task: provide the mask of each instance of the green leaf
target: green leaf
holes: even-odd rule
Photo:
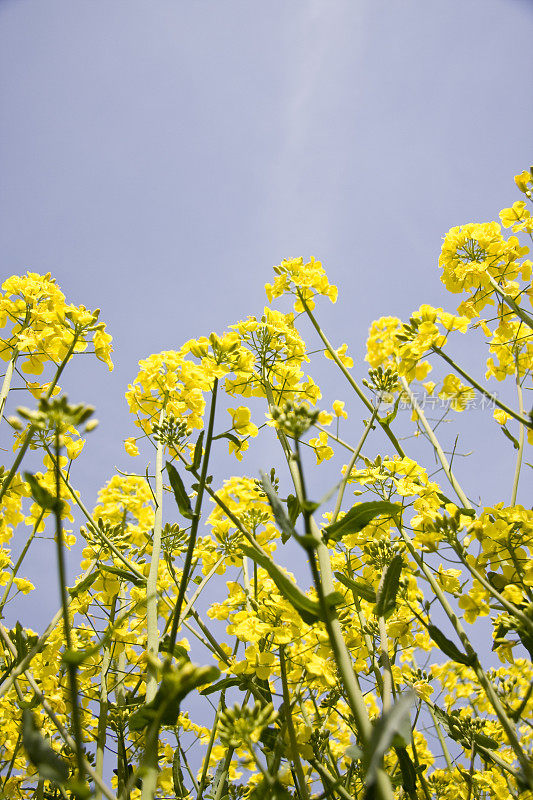
[[[297,498],[293,495],[289,494],[286,501],[289,518],[289,522],[293,529],[300,512],[301,514],[301,509]]]
[[[295,533],[294,529],[289,519],[286,515],[282,504],[274,489],[268,476],[261,471],[260,473],[261,479],[261,483],[269,501],[277,523],[281,531],[281,538],[283,543],[287,542]]]
[[[401,784],[403,789],[412,800],[417,800],[418,797],[416,787],[417,772],[408,752],[405,747],[396,747],[395,752],[399,763],[401,774]]]
[[[295,533],[294,537],[299,544],[307,550],[313,550],[317,548],[321,543],[311,535],[299,535]]]
[[[180,512],[186,519],[192,519],[194,516],[190,501],[180,476],[177,470],[171,463],[167,461],[166,466],[174,496]]]
[[[371,736],[363,755],[363,764],[366,774],[366,784],[368,788],[375,783],[378,770],[381,765],[384,756],[390,746],[405,746],[410,743],[411,735],[410,709],[414,702],[416,696],[414,691],[410,690],[399,694],[396,702],[389,711],[382,715],[374,724]]]
[[[496,740],[491,737],[486,735],[482,733],[474,733],[473,738],[475,743],[479,745],[488,749],[495,750],[500,747],[500,743]]]
[[[365,581],[351,579],[339,572],[335,572],[334,574],[338,581],[351,590],[360,597],[369,602],[374,603],[376,602],[376,593],[371,585]]]
[[[390,425],[391,422],[396,418],[401,397],[401,394],[399,394],[395,402],[392,410],[385,417],[379,418],[380,422],[385,425]]]
[[[158,652],[170,653],[170,634],[167,634],[161,638],[158,648]],[[186,648],[183,646],[178,644],[174,644],[172,655],[179,659],[188,658],[188,654]]]
[[[32,497],[35,502],[44,510],[54,511],[56,509],[57,503],[56,497],[49,492],[44,486],[42,486],[34,475],[28,472],[24,472],[24,479],[29,484]],[[59,499],[60,509],[62,508],[62,501]]]
[[[24,708],[22,718],[22,742],[29,759],[38,770],[40,775],[43,779],[62,784],[67,781],[69,773],[68,765],[61,756],[56,753],[37,728],[33,714],[30,710]]]
[[[506,427],[505,425],[500,428],[503,434],[512,442],[514,449],[518,450],[519,448],[519,444],[518,440],[514,437]]]
[[[334,591],[325,596],[325,602],[328,607],[331,607],[339,605],[345,605],[345,598],[343,594],[336,591]]]
[[[202,430],[199,436],[194,449],[193,455],[192,464],[186,467],[186,469],[193,470],[197,471],[200,466],[203,453],[203,445],[204,431]]]
[[[67,587],[67,590],[73,599],[81,593],[89,589],[94,582],[100,574],[100,569],[98,566],[96,569],[77,584],[71,588]]]
[[[453,501],[441,492],[436,492],[437,497],[438,497],[441,502],[441,507],[443,507],[448,504],[452,504],[454,502]]]
[[[374,609],[375,616],[387,618],[395,610],[397,593],[399,588],[399,581],[403,564],[403,560],[401,555],[395,555],[388,566],[384,570],[376,595],[376,603]]]
[[[225,432],[213,437],[213,440],[224,438],[229,440],[236,446],[239,451],[242,446],[242,441],[234,434],[230,432]]]
[[[241,545],[241,548],[245,555],[265,569],[273,580],[281,593],[291,604],[299,614],[305,623],[310,625],[317,621],[321,616],[319,603],[306,596],[288,576],[284,574],[281,570],[269,557],[248,545]]]
[[[461,652],[453,642],[445,636],[445,634],[436,626],[432,624],[427,626],[428,633],[431,638],[438,646],[443,653],[457,663],[469,666],[473,666],[476,660],[476,656],[470,656]]]
[[[17,656],[16,663],[22,660],[37,642],[39,638],[37,634],[28,634],[19,621],[17,621],[14,628],[8,632],[11,639],[15,645],[17,652]]]
[[[342,519],[324,528],[323,531],[326,540],[340,541],[345,535],[359,532],[375,518],[381,515],[392,517],[396,517],[401,513],[402,508],[399,504],[395,504],[388,501],[370,501],[353,506],[345,515]]]
[[[221,782],[226,780],[227,774],[226,770],[224,768],[224,757],[219,762],[212,781],[206,796],[207,800],[211,800],[217,796],[218,792]],[[222,797],[221,800],[225,800]]]
[[[230,677],[217,682],[212,684],[204,689],[200,690],[199,694],[204,695],[208,695],[213,693],[222,691],[228,688],[241,685],[243,682],[242,678],[236,677]]]
[[[108,572],[124,579],[132,583],[136,586],[141,587],[146,585],[146,578],[141,578],[125,569],[111,565],[100,564],[99,569],[103,572]]]

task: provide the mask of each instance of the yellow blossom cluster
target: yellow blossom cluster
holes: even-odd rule
[[[320,261],[316,261],[313,257],[305,264],[304,259],[300,258],[286,259],[278,266],[274,267],[276,278],[273,284],[266,283],[265,288],[269,302],[285,294],[295,295],[294,310],[298,313],[304,310],[303,302],[312,310],[315,304],[314,297],[320,295],[328,297],[334,304],[337,300],[338,292],[337,287],[330,284]]]
[[[0,342],[0,358],[6,361],[22,356],[21,372],[32,375],[41,375],[46,361],[58,365],[71,352],[85,352],[92,341],[96,356],[112,369],[111,352],[111,336],[105,332],[105,324],[98,322],[99,310],[92,312],[83,307],[65,303],[65,297],[49,273],[43,276],[29,271],[25,276],[14,276],[4,281],[0,298],[0,328],[10,327]]]

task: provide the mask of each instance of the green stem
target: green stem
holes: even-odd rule
[[[206,781],[210,758],[216,735],[217,728],[220,715],[224,702],[224,691],[222,691],[220,696],[211,731],[206,753],[203,760],[202,771],[197,793],[197,800],[201,800]]]
[[[453,765],[447,745],[443,735],[441,726],[436,717],[435,713],[434,713],[432,704],[428,703],[428,708],[434,724],[435,728],[442,750],[447,766],[448,770],[453,771]]]
[[[400,378],[405,391],[408,395],[411,406],[418,416],[421,423],[429,439],[442,466],[447,478],[464,508],[473,508],[471,504],[452,471],[451,467],[433,430],[429,424],[408,383],[404,377]]]
[[[5,406],[10,387],[15,364],[19,354],[18,348],[14,348],[12,356],[6,368],[6,371],[0,392],[0,422],[2,420]]]
[[[383,674],[382,678],[383,682],[382,702],[383,706],[383,713],[388,712],[392,706],[393,696],[393,688],[392,669],[388,649],[388,638],[385,619],[382,615],[378,619],[380,639],[380,646],[383,669]]]
[[[185,618],[205,587],[224,561],[224,556],[222,556],[215,563],[207,575],[202,580],[195,590],[192,596],[187,600],[185,595],[185,605],[181,614],[180,615],[181,618]]]
[[[483,395],[507,414],[520,422],[527,427],[533,429],[533,422],[515,411],[499,400],[496,396],[492,394],[460,367],[456,364],[457,363],[438,347],[433,345],[431,349],[440,356],[458,373]]]
[[[362,436],[357,446],[347,467],[339,488],[337,499],[330,524],[335,523],[341,508],[344,493],[349,477],[369,433],[373,426],[374,421],[377,415],[377,409],[374,410],[370,419],[367,423]]]
[[[203,498],[206,488],[206,482],[209,459],[213,438],[213,434],[216,406],[216,400],[218,384],[218,378],[215,378],[213,384],[209,420],[201,471],[188,545],[175,607],[170,635],[169,655],[168,660],[172,660],[172,654],[175,643],[180,622],[181,612],[189,577],[201,514],[201,509]]]
[[[325,780],[331,788],[331,790],[337,793],[344,800],[353,800],[353,795],[349,794],[342,784],[319,762],[315,758],[309,761],[321,777],[321,778]]]
[[[125,753],[124,738],[124,732],[122,720],[126,703],[126,694],[124,684],[124,679],[126,675],[126,655],[123,649],[116,660],[116,681],[113,688],[114,692],[116,705],[119,712],[119,723],[117,731],[117,737],[119,737],[119,745],[117,755],[117,793],[121,800],[129,800],[129,796],[124,792],[129,775],[127,773],[127,754]],[[125,593],[121,583],[117,600],[119,613],[124,608],[125,602]]]
[[[145,748],[142,769],[142,787],[141,800],[153,800],[156,792],[159,769],[158,768],[158,755],[159,735],[161,724],[162,711],[160,712],[148,727],[145,740]],[[131,779],[127,783],[131,783]]]
[[[308,791],[304,774],[299,754],[295,731],[292,716],[292,707],[288,685],[284,649],[284,645],[280,645],[279,650],[280,672],[282,686],[284,710],[289,738],[292,754],[292,759],[295,766],[299,794],[302,800],[309,800],[310,796]]]
[[[59,428],[56,424],[55,433],[55,498],[54,513],[56,525],[56,545],[58,568],[59,585],[63,615],[63,620],[66,650],[72,651],[72,641],[69,616],[69,605],[67,591],[66,566],[65,568],[63,531],[61,514],[62,510],[61,497],[60,464],[60,433]],[[83,783],[85,770],[83,755],[83,742],[82,729],[78,699],[77,666],[69,661],[67,665],[71,699],[73,733],[76,744],[75,750],[78,770],[78,779]]]
[[[314,582],[326,627],[336,662],[342,677],[350,707],[354,716],[361,740],[365,745],[371,733],[370,723],[360,688],[355,677],[349,653],[343,638],[341,628],[334,609],[326,602],[325,597],[334,591],[333,577],[329,555],[319,530],[310,513],[304,510],[304,517],[307,535],[312,537],[316,543],[316,548],[305,549],[308,555]],[[297,498],[301,508],[305,509],[307,499],[298,450],[298,442],[296,442],[297,452],[292,452],[286,434],[276,427],[276,432],[286,458],[293,482]],[[274,406],[272,390],[263,372],[263,381],[271,414]],[[318,569],[315,554],[316,549],[320,565],[320,573]]]
[[[331,344],[322,330],[300,291],[298,289],[298,296],[311,322],[332,358],[348,381],[350,385],[369,411],[373,412],[374,408],[371,402],[364,393],[342,362]],[[377,420],[380,425],[400,456],[405,457],[404,451],[387,423],[378,416]]]
[[[103,652],[100,676],[100,704],[98,721],[95,768],[98,775],[103,778],[104,757],[107,731],[108,709],[107,673],[111,662],[111,648],[109,644],[105,644]],[[110,610],[110,623],[113,624],[115,614],[117,598],[114,598]],[[97,787],[95,795],[95,800],[101,800],[102,796],[101,789]]]
[[[162,521],[163,491],[163,451],[164,445],[160,437],[158,438],[156,456],[155,479],[155,503],[156,503],[150,568],[146,584],[147,634],[146,653],[157,659],[159,644],[158,617],[158,598],[157,587],[158,573],[161,549]],[[151,659],[148,659],[146,681],[146,702],[150,703],[156,695],[158,686],[158,679],[157,670]],[[165,413],[163,406],[159,416],[159,428],[163,423]]]
[[[327,602],[327,598],[334,590],[334,584],[329,553],[311,513],[307,509],[307,499],[298,450],[288,463],[295,466],[295,488],[304,516],[306,535],[313,538],[316,544],[314,548],[306,548],[323,617],[333,653],[354,719],[363,749],[366,747],[371,735],[371,725],[364,700],[342,632],[341,626],[334,606]],[[380,768],[377,775],[376,783],[377,795],[382,800],[393,800],[393,792],[388,775]],[[318,566],[316,559],[318,555]]]
[[[525,429],[523,424],[520,424],[519,429],[519,446],[517,456],[514,478],[510,506],[515,505],[517,496],[519,480],[522,462],[525,443]],[[517,366],[516,383],[520,415],[524,416],[524,410],[523,395],[518,372],[518,364]]]

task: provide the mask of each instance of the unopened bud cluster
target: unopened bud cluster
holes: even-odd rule
[[[78,427],[88,420],[94,412],[94,408],[83,404],[71,405],[67,399],[64,395],[59,398],[52,399],[42,398],[36,411],[25,407],[20,407],[16,410],[22,418],[30,422],[33,427],[41,431],[46,431],[52,429],[65,429],[71,426]],[[86,423],[85,431],[90,433],[98,424],[95,419]],[[17,417],[9,419],[14,428],[21,427]]]
[[[130,536],[122,523],[114,524],[108,521],[105,521],[100,518],[96,520],[96,525],[90,524],[85,528],[83,527],[79,530],[87,541],[94,546],[100,546],[102,555],[106,549],[105,541],[103,541],[102,534],[115,545],[118,549],[124,549],[130,546]]]
[[[452,516],[442,515],[437,515],[434,520],[424,523],[424,531],[430,533],[435,533],[438,539],[443,539],[449,543],[455,543],[457,540],[457,535],[462,526],[460,518],[462,512],[458,509]]]
[[[157,424],[153,424],[153,438],[157,441],[169,447],[177,448],[190,433],[190,430],[185,422],[179,420],[171,414],[163,419],[161,425]]]
[[[381,396],[392,393],[399,388],[398,377],[398,373],[393,367],[389,366],[384,368],[380,365],[375,369],[369,369],[369,380],[363,379],[363,384],[372,391]]]
[[[221,714],[218,725],[218,733],[222,744],[227,747],[238,747],[257,742],[264,728],[274,722],[279,713],[273,708],[272,702],[263,707],[257,701],[253,708],[237,706],[225,709]]]
[[[382,569],[390,564],[392,560],[400,551],[400,544],[397,542],[392,542],[384,539],[371,542],[363,546],[363,551],[371,564],[377,568]]]
[[[176,523],[166,523],[162,531],[161,541],[163,550],[165,554],[173,555],[179,552],[183,552],[187,549],[190,535],[188,531],[183,529]]]
[[[483,734],[486,722],[487,721],[480,718],[476,718],[460,716],[460,711],[455,708],[448,716],[448,722],[450,733],[454,739],[468,749],[472,747],[476,734]]]
[[[239,515],[239,519],[245,528],[254,532],[259,527],[266,524],[269,520],[269,514],[261,509],[252,508],[243,512]]]
[[[420,321],[411,316],[408,323],[402,323],[402,332],[395,334],[395,339],[400,342],[404,342],[411,341],[417,337],[420,324]]]
[[[317,422],[319,414],[318,410],[312,410],[305,404],[298,405],[288,402],[281,408],[277,406],[272,407],[271,411],[271,415],[278,428],[288,435],[295,439],[300,439],[303,434],[312,426]]]

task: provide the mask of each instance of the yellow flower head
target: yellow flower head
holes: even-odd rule
[[[454,293],[467,292],[475,296],[475,313],[492,301],[492,289],[490,277],[497,281],[512,280],[520,274],[521,268],[519,259],[528,252],[528,248],[520,245],[517,238],[513,236],[506,240],[501,234],[501,227],[497,222],[481,223],[474,223],[452,228],[445,237],[439,260],[439,265],[443,271],[441,279],[448,290]]]
[[[269,302],[286,293],[293,294],[296,298],[293,309],[298,313],[304,310],[303,300],[310,309],[314,309],[314,298],[316,294],[328,297],[333,303],[337,301],[338,292],[337,287],[330,284],[320,261],[316,261],[313,257],[307,263],[301,258],[286,259],[278,266],[274,267],[277,276],[273,284],[266,284],[265,288]]]

